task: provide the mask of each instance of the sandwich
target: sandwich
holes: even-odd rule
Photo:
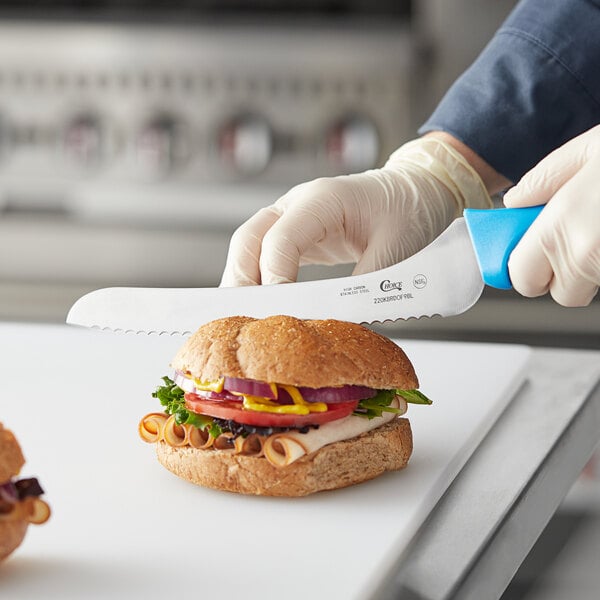
[[[195,484],[237,493],[276,496],[302,496],[324,490],[336,489],[366,481],[385,472],[405,468],[412,452],[412,430],[405,415],[408,403],[431,404],[430,400],[418,390],[419,383],[412,364],[401,348],[388,339],[358,324],[334,320],[303,320],[288,316],[276,316],[260,319],[238,316],[219,319],[203,325],[185,342],[172,361],[173,378],[166,377],[153,394],[164,410],[147,414],[139,422],[139,434],[144,441],[155,444],[158,461],[171,472]]]
[[[48,520],[50,513],[50,508],[40,497],[43,491],[36,478],[18,478],[19,473],[25,462],[20,446],[12,432],[6,429],[0,424],[0,561],[12,553],[21,543],[26,533],[29,524],[41,524]]]

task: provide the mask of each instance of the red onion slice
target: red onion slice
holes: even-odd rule
[[[275,399],[276,395],[273,391],[272,387],[268,383],[260,381],[240,378],[226,377],[224,379],[224,389],[230,391],[252,396],[256,396],[271,399]]]
[[[277,398],[269,384],[265,382],[240,378],[224,377],[223,393],[197,389],[193,378],[187,377],[180,371],[176,371],[173,379],[175,384],[186,392],[190,392],[206,398],[217,399],[239,399],[239,397],[227,392],[234,392],[241,394],[256,396],[272,399]],[[204,392],[214,395],[208,397]]]
[[[192,392],[192,393],[196,391],[196,387],[193,379],[187,377],[182,373],[180,371],[176,371],[173,378],[174,383],[180,388],[186,392]]]
[[[333,404],[340,402],[344,402],[352,400],[360,400],[374,397],[378,393],[375,389],[363,386],[351,385],[343,385],[345,386],[316,388],[300,387],[298,389],[305,401],[312,402],[320,402]]]
[[[16,487],[13,482],[8,482],[0,485],[0,500],[1,500],[9,504],[13,504],[17,503],[19,499]]]
[[[187,377],[182,373],[177,371],[174,376],[174,382],[186,392],[194,393],[200,397],[213,400],[236,400],[241,401],[241,396],[235,394],[241,394],[272,399],[277,399],[270,384],[262,381],[248,379],[229,377],[224,378],[223,392],[206,391],[197,389],[193,380]],[[377,390],[365,386],[350,385],[318,388],[297,387],[305,401],[312,402],[320,402],[332,404],[356,400],[371,398],[376,395]],[[294,402],[282,386],[278,386],[278,401],[285,404]]]
[[[225,391],[221,392],[217,392],[200,390],[196,390],[192,393],[201,398],[212,400],[218,400],[237,401],[242,402],[244,398],[240,395],[236,395],[229,393]]]

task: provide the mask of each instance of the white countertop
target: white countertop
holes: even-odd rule
[[[398,562],[428,529],[422,523],[505,406],[534,387],[532,381],[516,392],[532,359],[530,349],[521,346],[409,341],[401,343],[415,364],[424,391],[434,399],[433,407],[411,407],[409,414],[414,429],[415,452],[407,469],[355,487],[296,500],[247,497],[198,488],[176,478],[156,464],[151,447],[137,440],[136,422],[143,413],[158,408],[149,396],[163,374],[169,374],[168,362],[183,339],[112,334],[57,326],[0,324],[3,390],[0,405],[0,419],[17,432],[28,461],[22,475],[38,475],[54,512],[47,525],[30,528],[24,544],[0,569],[0,587],[12,598],[50,598],[155,597],[188,593],[195,588],[208,595],[245,593],[246,597],[326,597],[363,598],[378,593],[400,573]],[[523,446],[529,452],[536,436],[528,435]],[[504,452],[519,450],[519,438]],[[478,452],[453,485],[459,484]],[[498,423],[515,410],[514,402]]]

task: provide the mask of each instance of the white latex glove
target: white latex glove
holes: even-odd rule
[[[520,207],[543,204],[547,205],[513,251],[508,264],[510,277],[514,288],[524,296],[533,297],[543,295],[549,291],[555,301],[564,306],[584,306],[590,303],[597,292],[600,284],[600,125],[570,141],[547,156],[522,178],[517,185],[504,195],[504,204],[509,207]]]
[[[418,251],[436,238],[465,207],[491,207],[491,200],[480,177],[460,153],[438,139],[426,137],[407,143],[393,153],[383,168],[354,175],[318,179],[296,186],[272,205],[260,210],[237,230],[232,237],[221,286],[281,283],[295,281],[301,264],[325,264],[356,263],[354,274],[365,273],[394,264]]]

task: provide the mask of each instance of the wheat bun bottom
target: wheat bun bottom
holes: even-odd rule
[[[19,444],[11,430],[5,428],[0,421],[0,485],[17,476],[25,463],[25,459]]]
[[[13,433],[7,429],[0,422],[0,485],[18,475],[25,461],[20,446]],[[8,556],[21,544],[28,528],[28,524],[25,520],[7,521],[0,521],[0,560],[4,559]]]
[[[2,560],[9,556],[22,542],[25,536],[29,524],[24,520],[18,520],[16,521],[12,521],[0,522],[0,560]]]
[[[341,488],[372,479],[388,471],[398,470],[405,467],[412,452],[412,434],[409,421],[405,418],[398,418],[380,427],[353,438],[327,445],[315,452],[305,456],[285,467],[277,467],[270,464],[265,458],[239,455],[228,451],[194,449],[190,446],[174,447],[159,441],[156,446],[157,458],[164,467],[176,475],[195,484],[220,490],[255,495],[293,497],[309,495],[316,492]]]

